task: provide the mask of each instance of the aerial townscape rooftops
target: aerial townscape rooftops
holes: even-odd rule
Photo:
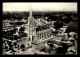
[[[77,43],[78,39],[77,26],[78,25],[77,22],[77,13],[69,12],[57,12],[53,11],[47,12],[45,11],[41,12],[35,11],[31,11],[34,9],[30,9],[30,10],[28,13],[27,11],[23,12],[9,12],[3,13],[2,29],[2,41],[3,55],[68,55],[72,54],[76,55],[77,53]],[[73,21],[76,20],[75,22]],[[74,25],[76,26],[71,26]]]

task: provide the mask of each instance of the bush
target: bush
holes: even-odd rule
[[[25,48],[25,45],[23,43],[21,46],[21,49]]]
[[[25,33],[24,32],[23,37],[27,37],[27,33]]]
[[[66,30],[67,33],[72,32],[70,31],[77,32],[78,32],[78,24],[73,23],[75,22],[70,22],[67,29]]]
[[[57,30],[63,26],[63,23],[62,22],[58,20],[58,21],[54,23],[55,29]]]

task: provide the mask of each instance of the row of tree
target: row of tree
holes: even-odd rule
[[[33,17],[37,18],[40,17],[48,17],[48,19],[55,20],[59,18],[60,19],[66,22],[65,20],[67,20],[67,23],[70,19],[71,21],[71,15],[76,16],[77,18],[77,14],[75,13],[69,13],[69,14],[66,12],[62,13],[56,12],[47,12],[49,13],[43,12],[33,12]],[[18,19],[22,19],[24,17],[28,17],[29,16],[29,12],[10,12],[12,13],[8,12],[3,12],[3,19],[11,19],[9,18]],[[63,17],[65,18],[62,18]],[[66,17],[67,17],[67,18],[66,19]]]
[[[69,22],[68,26],[65,32],[69,33],[70,32],[74,32],[78,33],[78,22],[71,22],[73,21]],[[63,22],[59,20],[57,20],[54,24],[56,31],[63,26]]]

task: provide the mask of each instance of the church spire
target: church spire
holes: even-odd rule
[[[32,16],[32,12],[31,3],[30,5],[30,11],[29,16]]]

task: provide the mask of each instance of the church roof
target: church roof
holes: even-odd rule
[[[39,26],[35,29],[38,31],[42,30],[49,29],[49,26],[47,25],[42,25],[44,26]]]

